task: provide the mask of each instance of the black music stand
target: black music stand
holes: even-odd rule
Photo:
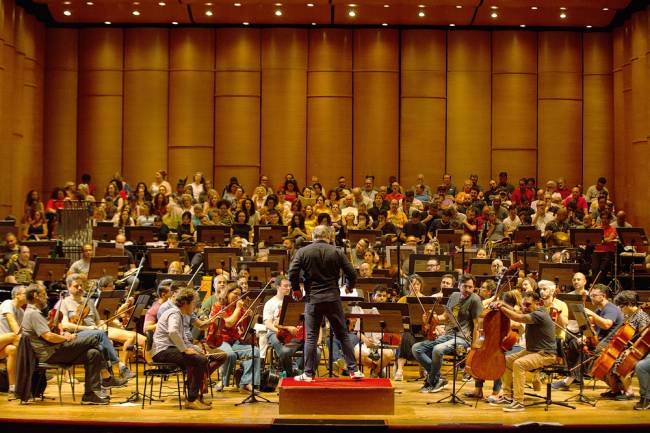
[[[216,245],[221,246],[226,245],[226,239],[230,238],[230,230],[231,230],[229,226],[213,225],[199,225],[197,229],[197,242],[202,243],[209,245]]]
[[[419,272],[416,274],[423,279],[424,283],[421,289],[423,295],[427,296],[431,296],[435,293],[439,292],[441,285],[441,281],[443,276],[448,274],[450,272],[444,272],[440,271],[436,272],[430,271],[423,272]]]
[[[0,220],[0,240],[4,241],[5,236],[10,233],[17,234],[17,227],[15,226],[16,222],[15,220]]]
[[[37,257],[35,263],[33,273],[35,281],[62,281],[65,277],[66,272],[70,265],[70,260],[65,258],[45,258]]]
[[[258,244],[263,241],[265,246],[273,245],[277,244],[281,244],[288,233],[288,227],[283,225],[255,225],[254,228],[254,237]]]
[[[438,241],[440,246],[447,245],[447,253],[451,255],[452,248],[460,244],[462,233],[457,232],[452,229],[436,229],[436,238]]]
[[[528,225],[525,226],[519,225],[512,235],[512,244],[521,244],[524,250],[531,246],[535,245],[541,241],[541,231],[536,228],[536,226]],[[523,251],[523,264],[525,273],[528,274],[529,267],[528,258],[533,254],[537,254]],[[516,250],[517,255],[520,253]]]
[[[469,271],[472,275],[482,276],[480,275],[489,276],[493,276],[492,270],[491,266],[494,259],[488,258],[483,259],[481,258],[470,258]]]
[[[396,265],[399,263],[403,264],[413,254],[417,254],[417,249],[415,246],[403,245],[398,246],[386,246],[386,249],[388,261],[388,266]],[[398,248],[399,250],[399,261],[398,258]]]
[[[567,331],[564,332],[574,338],[578,339],[579,343],[583,341],[583,337],[595,337],[593,329],[585,312],[585,306],[581,303],[573,303],[568,304],[569,308],[577,322],[579,331],[577,336]],[[584,372],[584,365],[587,361],[584,360],[584,353],[583,346],[579,352],[579,393],[564,400],[564,402],[575,401],[577,403],[587,404],[595,408],[597,401],[592,399],[591,399],[584,394],[584,381],[585,377]]]
[[[151,226],[125,226],[125,235],[127,239],[137,245],[144,245],[149,242],[154,242],[158,228]]]
[[[117,256],[122,256],[126,255],[124,248],[117,248],[113,242],[98,242],[95,247],[93,257]]]
[[[139,295],[134,304],[134,307],[131,312],[127,323],[124,329],[133,331],[137,333],[137,326],[138,322],[143,315],[146,314],[146,309],[150,299],[150,295]],[[136,352],[135,361],[135,391],[128,397],[124,403],[130,403],[139,401],[141,395],[144,400],[146,400],[147,396],[139,392],[139,348],[138,339],[136,335],[135,344],[135,354]]]
[[[268,249],[268,258],[268,262],[274,262],[278,263],[278,270],[283,273],[286,273],[288,269],[288,265],[289,259],[287,250],[283,248],[272,248]]]
[[[249,272],[251,280],[254,280],[267,282],[272,276],[273,272],[276,272],[278,268],[278,262],[246,262],[242,261],[238,263],[237,268],[238,272],[244,266],[246,266]]]
[[[240,253],[240,249],[229,247],[216,247],[210,248],[206,247],[203,252],[204,267],[207,273],[217,269],[221,269],[230,272]]]
[[[556,285],[556,287],[565,286],[571,286],[573,276],[579,269],[579,265],[575,263],[557,263],[539,262],[539,280],[548,280],[553,281]]]
[[[149,264],[149,268],[156,270],[162,269],[167,270],[171,262],[176,261],[184,262],[185,250],[181,248],[152,248],[147,251]]]
[[[90,265],[87,278],[91,280],[100,278],[104,276],[116,276],[120,270],[128,266],[128,257],[124,256],[110,256],[108,257],[92,257],[90,261]]]
[[[435,255],[419,254],[411,255],[409,262],[409,274],[418,273],[420,276],[421,272],[439,272],[437,271],[428,271],[426,270],[428,260],[436,259],[441,267],[441,271],[451,271],[453,268],[453,263],[452,256],[448,255]]]
[[[354,247],[359,240],[364,238],[368,240],[370,246],[373,246],[377,240],[381,240],[382,232],[379,230],[359,230],[351,229],[346,231],[346,237],[349,241],[351,247]]]
[[[284,296],[279,321],[279,325],[290,326],[295,326],[299,323],[304,323],[304,301],[296,301],[290,296]],[[304,363],[305,354],[303,349],[303,367]]]
[[[114,290],[112,291],[107,291],[101,292],[96,302],[96,309],[100,316],[104,320],[106,320],[115,314],[118,308],[119,308],[126,293],[126,290]],[[105,324],[108,326],[108,323]]]
[[[620,241],[623,246],[631,246],[634,252],[636,246],[648,246],[648,240],[643,228],[631,227],[626,228],[617,228],[617,234]],[[635,291],[635,281],[634,258],[634,254],[632,256],[631,277],[631,289]],[[617,262],[619,257],[614,257]]]
[[[57,243],[56,241],[23,241],[19,245],[29,247],[30,251],[30,256],[35,259],[37,257],[41,257],[45,258],[50,256],[52,252],[56,247]]]
[[[105,222],[97,222],[97,225],[93,227],[92,232],[92,239],[98,241],[102,241],[107,242],[115,239],[119,232],[119,228],[114,226],[113,222]]]
[[[598,245],[603,242],[603,236],[604,232],[603,229],[570,229],[569,232],[571,245],[577,248],[579,246],[584,245],[588,247]]]
[[[362,322],[363,324],[363,330],[366,332],[378,332],[381,334],[380,343],[380,362],[379,369],[381,375],[383,372],[383,355],[384,345],[383,338],[385,333],[394,333],[401,334],[404,330],[403,318],[401,311],[388,308],[383,309],[384,303],[374,303],[371,308],[376,308],[378,313],[365,314]],[[361,361],[361,351],[358,359]]]
[[[378,277],[371,277],[369,278],[358,278],[355,285],[355,288],[360,296],[366,300],[369,300],[375,287],[378,286],[390,287],[393,280],[392,278]]]

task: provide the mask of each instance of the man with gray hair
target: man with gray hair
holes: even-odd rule
[[[13,288],[11,293],[12,299],[5,300],[0,305],[0,359],[6,359],[8,386],[8,390],[10,394],[15,392],[15,385],[17,350],[20,339],[20,328],[24,312],[23,308],[26,304],[26,299],[25,295],[26,287],[21,285]]]
[[[351,340],[346,328],[345,319],[341,302],[338,281],[342,270],[347,279],[348,292],[355,287],[356,280],[356,272],[344,253],[329,243],[331,236],[329,227],[320,225],[315,227],[312,233],[313,243],[298,250],[291,263],[288,272],[294,298],[299,299],[303,297],[303,293],[300,287],[300,282],[304,281],[304,298],[305,302],[304,323],[306,334],[304,354],[305,354],[305,366],[304,373],[293,379],[301,381],[312,381],[318,365],[317,359],[317,341],[323,318],[327,318],[337,339],[342,343],[343,353],[351,377],[357,379],[363,378],[363,374],[357,370],[356,360]]]

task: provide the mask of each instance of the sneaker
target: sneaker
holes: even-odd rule
[[[616,392],[609,390],[600,394],[600,397],[604,399],[608,399],[613,400],[622,395],[622,393]]]
[[[634,396],[634,394],[632,394],[622,393],[613,398],[615,399],[613,400],[620,401],[628,401],[633,400]]]
[[[559,380],[561,381],[557,381],[551,384],[552,389],[557,390],[565,390],[563,391],[569,390],[569,385],[563,380]]]
[[[102,379],[101,384],[102,388],[117,388],[126,386],[126,385],[128,381],[127,379],[120,378],[113,376],[109,377],[111,378],[106,379]]]
[[[512,404],[513,400],[511,398],[503,396],[494,399],[494,401],[489,403],[492,406],[497,406],[508,405]],[[489,396],[488,399],[492,398],[494,396]]]
[[[120,378],[125,379],[128,381],[134,378],[135,378],[136,374],[135,372],[130,371],[128,367],[124,366],[120,367],[119,370]]]
[[[110,398],[106,397],[101,397],[95,393],[93,392],[92,392],[88,394],[84,394],[81,400],[81,404],[84,405],[108,405],[110,402]]]
[[[224,388],[224,387],[223,383],[219,382],[217,384],[216,382],[213,388],[215,393],[216,392],[222,392]]]
[[[440,378],[437,383],[433,388],[431,392],[434,393],[440,392],[441,391],[447,387],[448,383],[447,379],[443,378]]]
[[[521,403],[517,401],[513,400],[510,404],[503,407],[503,411],[506,412],[520,412],[525,410],[525,406]]]
[[[433,389],[433,387],[427,384],[423,385],[418,391],[420,393],[431,393]]]
[[[312,382],[314,381],[313,377],[306,375],[308,374],[303,373],[303,374],[296,376],[293,379],[297,381],[308,382]]]
[[[649,410],[650,408],[650,399],[647,399],[642,397],[639,402],[637,402],[634,406],[634,410]]]
[[[463,382],[469,382],[474,379],[473,378],[470,374],[466,373],[464,373],[462,379]]]
[[[352,379],[359,380],[365,377],[365,375],[361,372],[357,370],[357,371],[350,373],[350,376]]]
[[[497,402],[503,401],[503,397],[500,396],[490,395],[484,400],[491,405],[496,404],[496,405],[500,404]]]
[[[203,403],[199,400],[197,398],[197,400],[190,402],[185,402],[184,407],[185,409],[196,410],[210,410],[211,406],[208,405]]]

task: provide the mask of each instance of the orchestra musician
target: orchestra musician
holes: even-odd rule
[[[47,362],[52,364],[65,363],[78,363],[83,362],[85,375],[85,391],[80,404],[105,405],[110,403],[110,397],[103,393],[100,378],[109,374],[103,369],[106,362],[102,354],[103,350],[100,346],[99,337],[95,335],[82,336],[78,334],[64,333],[60,335],[51,331],[46,318],[42,315],[41,310],[47,306],[47,295],[44,287],[37,285],[30,285],[25,292],[27,307],[22,322],[23,333],[29,338],[30,344],[36,356],[40,362]]]
[[[519,312],[501,300],[494,305],[514,322],[525,324],[525,333],[526,349],[506,356],[506,369],[502,377],[504,392],[503,397],[493,404],[503,406],[503,412],[517,412],[525,410],[524,404],[524,391],[526,376],[526,372],[540,368],[554,363],[557,353],[555,333],[555,326],[539,294],[535,292],[527,292],[524,296],[523,313]]]
[[[155,331],[157,320],[157,314],[161,305],[165,303],[171,296],[171,288],[175,280],[168,279],[164,279],[157,285],[157,298],[147,311],[144,322],[143,331],[147,333]]]
[[[194,312],[196,305],[196,296],[194,290],[189,288],[184,288],[179,291],[175,298],[172,306],[166,309],[159,318],[153,338],[152,357],[155,362],[176,364],[186,369],[188,378],[187,383],[187,400],[184,407],[188,409],[201,410],[208,410],[212,407],[199,397],[201,386],[207,374],[209,361],[200,348],[192,344],[191,340],[187,338],[190,330],[186,329],[184,317],[188,317]]]
[[[8,283],[15,284],[27,285],[33,282],[33,273],[35,262],[30,260],[30,250],[28,246],[24,245],[20,245],[18,248],[19,252],[17,256],[13,256],[9,259],[5,281]]]
[[[380,351],[381,342],[380,341],[382,334],[377,332],[362,332],[360,335],[361,343],[361,360],[362,366],[370,368],[370,377],[387,377],[386,373],[395,358],[395,354],[393,350],[385,347]],[[373,303],[385,303],[388,298],[386,287],[379,285],[374,288],[372,296]],[[355,355],[359,363],[359,345],[355,346]],[[370,314],[379,314],[378,310],[373,307]],[[378,371],[380,364],[385,371]]]
[[[623,322],[623,313],[616,305],[608,301],[607,297],[608,287],[602,284],[595,284],[588,293],[592,303],[596,308],[596,312],[585,307],[585,312],[592,323],[594,331],[598,338],[599,344],[594,348],[594,354],[598,354],[603,348],[607,347],[609,339]],[[580,361],[580,351],[582,351],[584,346],[584,342],[574,338],[567,340],[566,349],[567,364],[572,374],[564,379],[553,383],[553,389],[566,389],[574,382],[579,379],[580,373],[580,368],[575,368]]]
[[[473,341],[478,341],[478,319],[482,310],[482,305],[479,296],[474,293],[475,287],[475,278],[470,274],[463,274],[459,280],[459,291],[451,294],[446,306],[452,311],[462,330],[456,330],[455,326],[449,319],[446,312],[437,317],[438,322],[446,322],[445,334],[432,341],[426,340],[415,344],[412,349],[412,353],[419,363],[428,373],[425,383],[419,392],[424,393],[433,393],[441,391],[446,387],[448,382],[446,378],[440,376],[443,355],[452,353],[456,348],[454,344],[468,348]]]
[[[16,360],[17,350],[20,340],[21,325],[24,313],[23,308],[26,304],[25,294],[27,287],[22,285],[13,287],[11,294],[11,299],[4,300],[0,305],[0,359],[6,359],[8,386],[8,391],[10,395],[14,393],[15,389]]]
[[[67,272],[67,275],[71,275],[76,274],[81,276],[87,278],[90,267],[91,258],[93,257],[93,246],[90,244],[84,244],[82,247],[82,257],[78,260],[72,263],[72,264]]]

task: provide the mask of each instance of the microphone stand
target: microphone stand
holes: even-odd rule
[[[132,403],[139,401],[141,394],[143,399],[147,399],[145,395],[139,392],[139,355],[139,347],[137,329],[137,322],[132,320],[134,324],[134,331],[136,335],[135,342],[135,365],[136,369],[135,382],[135,391],[126,399],[125,403],[128,402]],[[137,270],[132,280],[130,289],[127,295],[127,301],[132,293],[135,283],[138,280],[139,274],[142,269],[144,265],[145,257],[143,256],[140,262]],[[135,306],[137,305],[137,301],[134,301],[134,306],[133,304],[134,311],[130,314],[135,315]],[[140,318],[137,316],[136,320]],[[144,349],[143,351],[143,357],[144,355]]]

